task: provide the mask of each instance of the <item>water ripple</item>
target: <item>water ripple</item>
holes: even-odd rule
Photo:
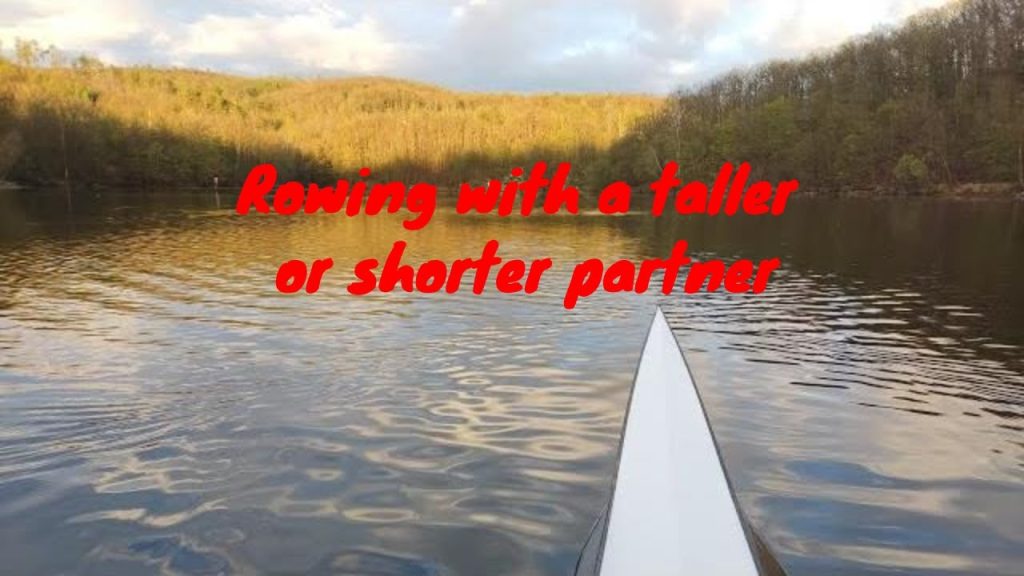
[[[44,212],[0,249],[0,553],[13,573],[153,574],[565,574],[606,499],[629,384],[654,303],[663,304],[698,381],[744,510],[790,574],[1015,574],[1024,560],[1024,353],[1019,330],[1024,302],[1006,295],[1002,276],[979,288],[975,267],[957,274],[912,269],[907,277],[851,248],[827,250],[836,219],[874,216],[876,205],[794,211],[769,230],[738,220],[721,229],[703,220],[587,217],[535,219],[511,226],[496,219],[442,217],[412,236],[395,219],[241,218],[165,198],[163,211],[131,202],[73,217]],[[773,288],[759,297],[713,294],[673,297],[597,294],[566,314],[560,294],[577,259],[661,256],[683,236],[706,257],[755,256],[789,246]],[[355,260],[383,255],[397,237],[409,239],[411,260],[463,258],[491,238],[501,238],[503,254],[527,258],[550,256],[557,262],[536,296],[486,294],[346,296],[343,289]],[[338,273],[318,295],[289,297],[273,292],[274,267],[285,259],[331,257]],[[886,239],[909,254],[928,254],[915,237]],[[1006,213],[994,210],[989,219],[999,226]],[[1005,255],[1002,245],[982,248]]]

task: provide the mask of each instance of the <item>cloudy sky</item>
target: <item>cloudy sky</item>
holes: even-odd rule
[[[729,68],[814,51],[885,24],[896,23],[915,11],[942,4],[943,0],[501,0],[163,0],[0,0],[0,40],[9,52],[15,38],[29,38],[73,52],[86,52],[112,63],[184,66],[249,74],[322,75],[384,75],[411,78],[459,89],[533,91],[627,91],[662,93],[681,85],[691,85]]]

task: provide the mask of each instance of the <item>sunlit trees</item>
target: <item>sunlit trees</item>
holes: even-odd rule
[[[638,119],[653,114],[662,100],[652,97],[608,95],[521,95],[458,93],[422,84],[385,79],[305,80],[279,78],[244,78],[187,70],[109,67],[87,56],[68,60],[31,42],[18,42],[15,61],[0,66],[0,104],[9,113],[0,130],[17,130],[24,138],[22,150],[7,177],[30,182],[62,182],[66,178],[74,184],[139,185],[150,186],[209,185],[216,175],[222,184],[240,183],[252,165],[272,160],[284,174],[297,178],[326,181],[368,166],[380,177],[435,180],[444,183],[506,175],[512,167],[540,160],[578,162],[577,177],[583,177],[612,143],[626,134]]]
[[[15,43],[10,61],[0,59],[0,159],[7,163],[6,178],[28,181],[126,185],[208,185],[216,175],[223,184],[239,183],[252,165],[272,160],[287,177],[325,181],[369,166],[381,178],[424,179],[445,183],[507,175],[511,167],[541,160],[573,162],[576,181],[596,186],[621,178],[638,185],[656,178],[664,164],[675,159],[687,178],[712,178],[724,161],[749,161],[759,179],[800,179],[803,189],[925,192],[972,183],[1024,183],[1024,0],[966,0],[916,16],[899,28],[881,30],[825,54],[734,72],[665,99],[634,96],[522,95],[458,93],[427,85],[386,79],[311,80],[234,77],[195,71],[108,67],[89,57],[68,58],[28,40]]]

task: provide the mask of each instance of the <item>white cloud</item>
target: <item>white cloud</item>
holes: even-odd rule
[[[388,40],[374,19],[368,15],[350,23],[341,11],[329,14],[317,9],[309,12],[276,17],[259,14],[248,16],[207,15],[200,20],[187,26],[180,42],[170,38],[167,43],[171,51],[179,60],[199,62],[204,55],[234,58],[241,64],[258,65],[260,60],[285,59],[304,69],[345,71],[351,73],[375,73],[389,69],[394,63],[398,45]]]
[[[122,63],[170,64],[253,73],[302,74],[379,74],[405,76],[465,89],[646,91],[663,93],[681,84],[695,83],[734,66],[746,66],[772,58],[798,56],[896,21],[920,9],[941,4],[944,0],[860,0],[840,3],[817,0],[453,0],[302,0],[286,3],[269,0],[181,0],[171,3],[154,0],[0,0],[0,39],[9,48],[14,37],[31,38],[75,51],[85,51]]]
[[[54,45],[69,49],[96,48],[110,42],[124,40],[141,33],[145,28],[148,15],[144,7],[130,0],[23,0],[15,2],[0,0],[0,10],[5,16],[0,18],[0,38],[9,46],[15,38],[32,39],[43,45]]]
[[[680,77],[690,76],[699,69],[699,65],[696,61],[669,60],[669,72],[675,76]]]
[[[750,8],[754,18],[747,35],[748,42],[758,42],[764,46],[768,39],[776,45],[781,55],[796,54],[839,43],[852,36],[868,33],[880,25],[892,24],[914,12],[927,8],[942,5],[946,0],[858,0],[854,2],[829,2],[798,0],[756,0]]]
[[[465,16],[468,10],[469,10],[476,6],[482,6],[486,4],[486,0],[468,0],[467,2],[458,4],[452,8],[452,18],[459,19]]]

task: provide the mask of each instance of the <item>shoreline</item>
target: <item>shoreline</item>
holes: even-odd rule
[[[862,189],[856,188],[841,188],[834,190],[802,189],[797,193],[801,197],[832,198],[921,198],[980,199],[1024,200],[1024,187],[1016,183],[996,182],[998,183],[967,183],[950,186],[944,185],[932,187],[921,191],[912,191],[889,188]]]
[[[791,193],[794,199],[810,198],[863,199],[869,198],[886,199],[914,199],[919,198],[973,200],[1005,200],[1024,201],[1024,187],[1016,183],[999,182],[995,183],[966,183],[953,186],[938,186],[915,192],[893,188],[849,188],[827,189],[801,188]],[[210,186],[180,185],[154,186],[90,183],[70,186],[73,194],[90,193],[100,194],[105,193],[150,193],[201,192],[218,193],[222,192],[237,193],[241,186],[225,185],[215,188]],[[0,180],[0,192],[34,190],[65,193],[64,184],[60,182],[30,183]],[[599,189],[580,186],[581,197],[597,197]],[[649,192],[648,186],[632,186],[634,194]],[[438,191],[449,190],[456,195],[458,191],[458,186],[438,186]]]

